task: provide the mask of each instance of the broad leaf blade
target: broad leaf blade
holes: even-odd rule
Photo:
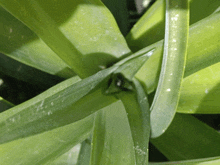
[[[210,157],[212,158],[198,159],[190,160],[182,161],[170,162],[154,163],[150,163],[150,165],[219,165],[220,161],[220,157]]]
[[[165,34],[164,49],[162,66],[158,86],[151,108],[151,137],[157,137],[161,135],[167,129],[171,122],[175,114],[177,106],[179,100],[180,88],[183,76],[186,57],[187,49],[188,36],[189,18],[189,9],[188,0],[166,0],[166,23]]]
[[[52,162],[49,162],[48,165],[76,165],[78,156],[79,156],[80,144],[77,145],[72,148],[67,152],[56,159]]]
[[[90,164],[93,165],[113,164],[116,165],[135,165],[135,155],[133,146],[132,138],[128,121],[126,113],[122,104],[119,101],[105,108],[97,113],[95,121],[93,137],[92,146],[91,160]]]
[[[135,91],[120,92],[120,93],[116,95],[120,98],[123,103],[125,107],[127,114],[130,127],[132,135],[132,137],[134,145],[136,162],[137,165],[147,165],[148,163],[148,146],[150,134],[150,110],[149,105],[146,94],[142,88],[142,87],[138,81],[134,79],[134,85]]]
[[[199,71],[185,78],[184,78],[181,89],[180,98],[177,110],[177,112],[184,113],[189,113],[196,114],[194,113],[203,114],[220,114],[220,101],[219,103],[220,97],[220,73],[219,69],[220,67],[220,63],[217,63]]]
[[[11,14],[1,7],[0,8],[0,16],[1,20],[0,25],[1,23],[0,29],[1,27],[0,34],[1,39],[0,42],[0,52],[5,54],[12,58],[25,64],[36,68],[51,74],[57,75],[66,78],[72,77],[74,74],[74,72],[46,45],[37,35],[21,22],[11,15]]]
[[[133,27],[130,32],[126,37],[128,44],[132,50],[132,51],[136,51],[147,46],[164,38],[165,22],[165,1],[163,0],[157,0],[146,12],[140,19]],[[190,24],[193,24],[207,17],[213,13],[218,9],[220,5],[220,1],[216,0],[189,0],[190,4]]]
[[[0,73],[3,75],[9,76],[29,83],[29,84],[33,84],[42,87],[42,89],[47,89],[52,86],[63,80],[63,79],[57,76],[51,75],[35,68],[28,66],[15,60],[0,53]]]
[[[83,1],[79,0],[71,1],[67,1],[63,6],[63,2],[59,1],[47,1],[34,0],[30,1],[26,0],[16,1],[1,0],[0,4],[17,18],[25,24],[39,36],[46,44],[78,74],[82,77],[85,77],[95,73],[101,68],[98,66],[105,67],[111,63],[116,61],[123,56],[130,52],[129,48],[128,48],[124,39],[120,33],[115,21],[110,13],[102,3],[98,0]],[[67,16],[67,21],[59,15]],[[62,10],[65,13],[58,15]],[[67,7],[66,13],[64,6]]]
[[[111,72],[113,72],[117,67],[113,67],[108,69],[101,71],[94,75],[88,78],[82,80],[76,83],[74,78],[65,81],[53,87],[34,98],[15,107],[8,110],[0,115],[0,130],[1,128],[0,137],[0,143],[5,143],[5,142],[36,134],[69,124],[75,122],[84,118],[90,115],[101,108],[117,100],[111,96],[103,96],[101,88],[99,89],[102,82],[106,80]]]
[[[212,157],[219,156],[220,150],[220,135],[217,131],[203,123],[197,119],[189,115],[185,115],[177,113],[172,123],[165,133],[159,137],[154,139],[149,140],[171,161],[176,161],[183,160],[196,159]]]
[[[219,38],[220,32],[220,13],[218,12],[190,26],[187,53],[187,58],[184,76],[186,77],[198,71],[216,63],[220,61],[220,55],[219,57],[220,48],[219,46],[220,42]],[[146,91],[150,93],[154,91],[157,85],[158,81],[159,73],[161,65],[160,66],[162,55],[162,48],[163,40],[157,43],[158,46],[154,49],[156,49],[154,53],[138,72],[135,76],[142,84]]]
[[[90,163],[91,147],[91,138],[89,138],[87,139],[81,143],[81,146],[79,154],[77,161],[77,165],[89,165]]]
[[[13,105],[13,104],[9,102],[1,97],[0,98],[0,112],[2,112],[14,106]]]
[[[89,136],[91,132],[93,125],[93,115],[87,118],[75,123],[62,127],[40,134],[30,137],[13,141],[5,144],[0,145],[0,165],[16,164],[20,164],[27,165],[32,164],[41,165],[45,163],[52,162],[56,158],[63,154],[72,148],[72,147],[81,142]]]

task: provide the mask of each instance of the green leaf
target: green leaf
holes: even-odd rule
[[[78,156],[79,155],[80,145],[79,143],[78,145],[77,145],[72,148],[67,152],[59,157],[53,161],[48,163],[48,165],[76,165]]]
[[[116,20],[119,27],[121,31],[124,36],[128,34],[130,26],[129,17],[128,5],[127,0],[119,0],[121,1],[115,0],[102,0],[102,1],[111,12]]]
[[[120,32],[114,19],[111,14],[103,4],[98,0],[73,0],[75,1],[68,0],[67,2],[59,1],[54,2],[53,0],[46,1],[36,0],[31,1],[27,0],[16,1],[14,0],[1,0],[0,4],[13,15],[26,25],[34,32],[71,68],[81,77],[85,77],[94,74],[102,68],[116,61],[120,58],[130,53],[130,51],[123,37]]]
[[[132,51],[136,51],[147,46],[156,42],[164,38],[165,30],[165,1],[163,0],[157,0],[133,27],[130,32],[127,36],[126,39]],[[189,0],[190,4],[190,24],[191,24],[195,23],[208,16],[215,12],[218,9],[220,5],[220,1],[216,0]]]
[[[179,114],[177,113],[173,121],[170,126],[164,134],[157,138],[149,140],[171,161],[187,160],[205,158],[219,156],[220,150],[220,135],[217,131],[195,118],[189,115]]]
[[[0,6],[0,38],[1,36],[0,45],[0,52],[1,52],[18,61],[46,72],[50,74],[57,75],[61,77],[67,78],[72,77],[74,73],[51,49],[33,32],[21,22],[14,17],[4,9]]]
[[[148,163],[148,146],[150,134],[150,110],[149,105],[146,94],[145,93],[142,87],[138,81],[134,79],[133,81],[134,85],[134,91],[123,91],[117,94],[117,96],[123,103],[125,107],[127,114],[130,127],[132,135],[132,137],[134,145],[136,162],[137,165],[147,165]]]
[[[77,162],[77,165],[89,165],[90,163],[91,147],[91,139],[89,138],[82,142],[81,146],[80,151]]]
[[[220,32],[220,12],[213,14],[206,18],[190,26],[187,53],[187,58],[184,76],[186,77],[198,71],[216,63],[220,61],[220,55],[219,57],[220,48],[219,46],[220,42],[219,38]],[[147,62],[143,66],[138,72],[135,76],[142,84],[146,92],[150,93],[154,91],[157,85],[159,76],[162,56],[162,48],[163,40],[158,42],[154,52]]]
[[[13,105],[13,104],[9,102],[1,97],[0,98],[0,112],[2,112],[14,106]],[[1,82],[1,78],[0,80]]]
[[[62,78],[43,72],[37,69],[26,65],[15,60],[0,53],[0,73],[3,75],[9,76],[17,79],[23,81],[42,87],[42,89],[46,88],[47,89],[52,86],[63,80]]]
[[[212,114],[220,114],[220,101],[219,103],[220,97],[220,73],[219,69],[220,67],[220,63],[217,63],[199,71],[189,76],[184,79],[182,84],[179,103],[178,105],[177,112],[183,113],[187,113]]]
[[[155,138],[163,134],[173,120],[175,114],[179,99],[181,82],[182,82],[186,57],[187,51],[188,34],[189,20],[189,7],[188,0],[166,0],[166,22],[164,48],[163,59],[161,71],[158,85],[151,108],[151,137]]]
[[[92,147],[91,160],[90,165],[102,165],[106,164],[106,165],[110,164],[119,165],[135,165],[135,158],[134,147],[131,134],[130,129],[125,110],[121,102],[119,101],[105,108],[101,111],[97,112],[95,119],[94,129],[93,134]]]
[[[75,123],[62,127],[40,134],[26,138],[21,139],[0,145],[0,164],[2,165],[17,164],[28,165],[32,164],[37,165],[41,165],[45,163],[52,162],[56,158],[63,154],[72,148],[72,147],[81,142],[89,136],[91,132],[93,125],[93,116],[89,117]]]
[[[27,101],[15,107],[10,109],[5,112],[1,113],[0,118],[0,143],[5,143],[5,142],[29,136],[53,129],[59,127],[75,122],[84,118],[90,115],[105,106],[117,100],[112,96],[103,96],[101,87],[102,82],[106,80],[109,76],[117,67],[113,67],[99,72],[96,74],[90,77],[77,82],[76,82],[80,78],[72,78],[61,83],[53,87],[34,98]]]
[[[150,165],[219,165],[220,161],[220,157],[210,157],[212,158],[198,159],[183,161],[169,162],[155,163],[150,163]]]

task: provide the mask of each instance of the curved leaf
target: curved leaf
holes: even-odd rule
[[[220,97],[220,73],[219,69],[220,67],[220,63],[217,63],[195,73],[189,76],[184,79],[182,84],[179,103],[178,105],[177,112],[184,113],[191,113],[196,114],[194,113],[205,114],[220,114],[220,101],[219,103]]]
[[[40,87],[48,89],[50,87],[62,81],[63,79],[59,77],[43,72],[42,71],[32,67],[26,65],[15,60],[0,53],[0,73],[3,75],[9,76],[29,83],[32,84],[40,86]]]
[[[0,112],[2,112],[14,106],[13,105],[13,104],[9,102],[1,97],[0,98]]]
[[[102,68],[116,61],[130,52],[123,37],[120,32],[114,19],[111,14],[99,0],[84,0],[64,1],[56,1],[26,0],[17,1],[13,0],[1,0],[0,4],[17,18],[25,24],[39,36],[43,41],[81,77],[85,77],[94,74]],[[63,10],[64,13],[60,14]],[[62,14],[64,18],[61,17]],[[64,20],[65,17],[67,21]]]
[[[198,159],[183,161],[169,162],[155,163],[150,163],[150,165],[218,165],[220,162],[220,157],[210,157],[212,158]]]
[[[220,61],[220,55],[219,57],[220,48],[219,46],[220,42],[219,38],[220,32],[220,13],[218,12],[190,26],[187,53],[187,57],[185,70],[184,77],[186,77],[198,71],[216,63]],[[149,93],[153,92],[157,86],[160,70],[161,65],[163,40],[156,43],[159,45],[156,47],[154,52],[147,62],[143,66],[138,72],[135,76],[142,84],[146,91]]]
[[[150,134],[150,112],[149,105],[146,94],[145,93],[142,87],[138,81],[134,79],[133,81],[134,85],[134,91],[123,91],[117,94],[117,96],[123,103],[126,110],[130,127],[132,135],[132,137],[134,145],[136,162],[137,165],[147,165],[148,163],[148,146]]]
[[[171,161],[175,161],[195,159],[214,157],[219,156],[220,150],[220,133],[205,124],[194,117],[190,115],[181,114],[177,113],[173,121],[170,126],[164,134],[157,138],[151,139],[150,140],[154,146],[155,146]]]
[[[40,134],[26,138],[21,139],[0,145],[0,164],[3,165],[15,164],[30,165],[30,164],[37,165],[41,165],[50,162],[49,164],[56,158],[71,149],[72,147],[86,139],[90,135],[93,125],[93,116],[89,117],[75,123],[62,127]]]
[[[167,129],[171,122],[175,114],[177,106],[179,100],[180,88],[183,76],[186,56],[187,50],[188,30],[189,24],[188,25],[189,19],[189,11],[188,0],[166,0],[166,26],[165,31],[166,29],[164,45],[163,61],[159,81],[155,96],[153,102],[151,106],[151,137],[157,137],[161,135]]]
[[[77,159],[79,155],[80,144],[79,144],[75,146],[67,152],[53,161],[54,162],[50,162],[47,164],[52,165],[76,165],[77,161]]]
[[[118,67],[113,67],[108,69],[101,71],[94,75],[90,77],[77,82],[80,79],[76,78],[72,78],[61,83],[53,87],[34,98],[27,101],[15,107],[10,109],[5,112],[1,113],[0,118],[0,143],[3,143],[24,137],[29,136],[53,129],[59,127],[75,122],[84,118],[90,115],[104,106],[108,105],[117,100],[111,96],[103,96],[102,91],[100,88],[100,84],[108,78],[110,73],[114,71]]]
[[[81,146],[79,154],[77,161],[77,165],[88,165],[90,164],[91,146],[91,139],[89,139],[91,138],[87,139],[81,143]]]
[[[4,9],[0,6],[0,29],[1,27],[0,34],[1,39],[0,42],[0,52],[1,52],[14,59],[25,64],[36,68],[51,74],[57,75],[61,77],[68,78],[73,76],[74,72],[46,45],[39,37],[21,22],[14,17]]]
[[[130,32],[127,36],[126,39],[132,51],[136,51],[151,44],[160,40],[164,38],[165,24],[165,1],[163,0],[157,0],[133,27]],[[189,0],[190,4],[190,24],[191,24],[195,23],[208,16],[215,12],[220,6],[220,1],[216,0]]]
[[[106,164],[106,165],[110,164],[119,165],[135,165],[135,158],[134,147],[131,134],[130,129],[125,110],[121,102],[119,101],[101,110],[96,114],[94,126],[92,145],[91,161],[90,164],[93,165],[102,165]]]

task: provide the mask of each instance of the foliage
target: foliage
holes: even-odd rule
[[[60,164],[95,165],[108,165],[185,164],[220,164],[220,136],[219,132],[190,114],[220,114],[219,89],[220,34],[220,0],[158,0],[150,6],[129,32],[127,1],[114,2],[113,0],[68,0],[64,1],[42,0],[0,0],[0,50],[1,54],[0,69],[0,88],[4,82],[4,77],[10,76],[12,81],[20,80],[31,86],[39,88],[37,96],[19,101],[18,97],[8,91],[8,98],[4,99],[4,93],[0,93],[0,164],[4,165],[15,164],[47,164],[56,165]],[[155,146],[169,161],[155,163],[149,161],[149,155],[153,154],[149,142]],[[19,93],[29,94],[29,90],[23,87]],[[122,9],[125,12],[116,12]],[[154,157],[159,157],[156,153]],[[9,91],[14,88],[10,87]]]

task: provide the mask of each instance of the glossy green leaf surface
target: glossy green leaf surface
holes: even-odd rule
[[[0,145],[0,164],[3,165],[15,164],[30,165],[30,164],[37,165],[41,165],[45,163],[50,164],[54,159],[63,154],[72,148],[72,147],[81,142],[88,137],[91,132],[93,125],[93,115],[87,118],[75,123],[49,131],[44,133],[29,137],[17,140],[7,143]]]
[[[165,26],[165,1],[163,0],[157,0],[151,7],[141,18],[133,27],[130,32],[126,37],[128,44],[132,50],[132,51],[136,51],[147,46],[164,38]],[[204,18],[210,15],[216,11],[220,6],[220,1],[216,0],[189,0],[190,4],[190,24],[191,24],[195,23]]]
[[[193,113],[206,114],[220,114],[220,101],[219,103],[220,97],[220,73],[219,69],[220,67],[220,63],[217,63],[199,71],[185,78],[183,81],[181,89],[181,93],[179,102],[177,110],[177,112],[184,113],[190,113],[195,114]]]
[[[89,138],[85,140],[81,143],[81,146],[79,154],[77,161],[77,165],[88,165],[90,164],[91,146],[91,138]],[[92,133],[93,128],[91,131]]]
[[[133,141],[125,109],[120,101],[112,104],[96,114],[96,118],[95,120],[93,137],[92,146],[91,160],[90,165],[101,165],[105,164],[108,165],[112,164],[117,165],[135,165],[135,155]]]
[[[190,26],[189,32],[189,36],[187,52],[187,57],[185,71],[184,75],[185,77],[207,67],[216,63],[220,61],[220,55],[219,57],[220,48],[219,46],[220,42],[219,38],[220,32],[220,13],[216,13]],[[158,81],[160,71],[162,55],[162,47],[163,41],[157,42],[158,46],[155,51],[149,59],[138,72],[135,76],[142,84],[147,92],[150,93],[156,89]]]
[[[139,165],[147,165],[148,163],[148,146],[150,134],[150,110],[149,105],[146,94],[142,87],[138,81],[134,79],[133,81],[134,85],[134,91],[121,92],[117,94],[118,98],[122,101],[127,113],[129,123],[133,141],[134,145],[135,153],[136,164]]]
[[[77,145],[72,148],[67,152],[56,159],[53,161],[46,164],[50,165],[76,165],[78,156],[79,154],[80,144]]]
[[[66,78],[72,77],[75,73],[51,50],[37,35],[21,22],[11,15],[11,14],[1,7],[0,8],[0,38],[1,36],[0,45],[0,52],[4,53],[10,57],[30,66],[37,68],[48,73],[60,76]]]
[[[111,12],[116,20],[119,28],[120,28],[120,30],[125,37],[129,31],[129,22],[130,24],[129,19],[129,11],[127,5],[128,7],[128,3],[127,0],[119,0],[121,1],[115,0],[102,0],[102,1]]]
[[[48,88],[62,81],[64,79],[57,76],[51,75],[42,71],[24,64],[11,58],[6,56],[6,55],[0,53],[0,73],[3,75],[9,76],[29,83],[32,84],[44,87],[44,88]]]
[[[117,100],[112,96],[103,96],[102,91],[99,86],[108,76],[112,72],[117,68],[113,67],[108,69],[101,71],[94,75],[78,82],[79,78],[74,77],[59,84],[53,87],[34,98],[27,101],[15,107],[8,110],[0,115],[0,143],[5,143],[5,142],[13,140],[43,132],[75,122],[84,118],[90,115],[101,108],[108,105]]]
[[[14,106],[12,105],[14,104],[12,104],[6,100],[1,97],[0,98],[0,112],[2,112]]]
[[[189,115],[181,114],[177,113],[173,121],[170,126],[164,134],[157,138],[149,140],[171,161],[174,161],[194,159],[205,158],[219,156],[220,150],[220,135],[217,131],[195,118]]]
[[[198,159],[183,161],[170,162],[156,163],[150,163],[150,165],[219,165],[220,161],[220,157],[211,157],[213,158]]]
[[[158,85],[151,108],[151,137],[157,137],[161,135],[167,129],[171,122],[175,114],[179,99],[181,82],[182,82],[185,64],[187,51],[188,34],[189,22],[189,7],[188,0],[166,0],[166,26],[165,30],[166,30],[164,42],[164,48],[162,65]]]
[[[130,52],[123,37],[120,32],[114,19],[111,14],[103,4],[98,0],[75,0],[74,2],[70,0],[64,3],[61,1],[44,1],[38,0],[26,1],[28,0],[16,1],[13,0],[9,1],[1,0],[0,4],[17,18],[30,28],[34,32],[62,59],[78,74],[82,77],[85,77],[95,73],[102,68],[111,63],[116,61]]]

